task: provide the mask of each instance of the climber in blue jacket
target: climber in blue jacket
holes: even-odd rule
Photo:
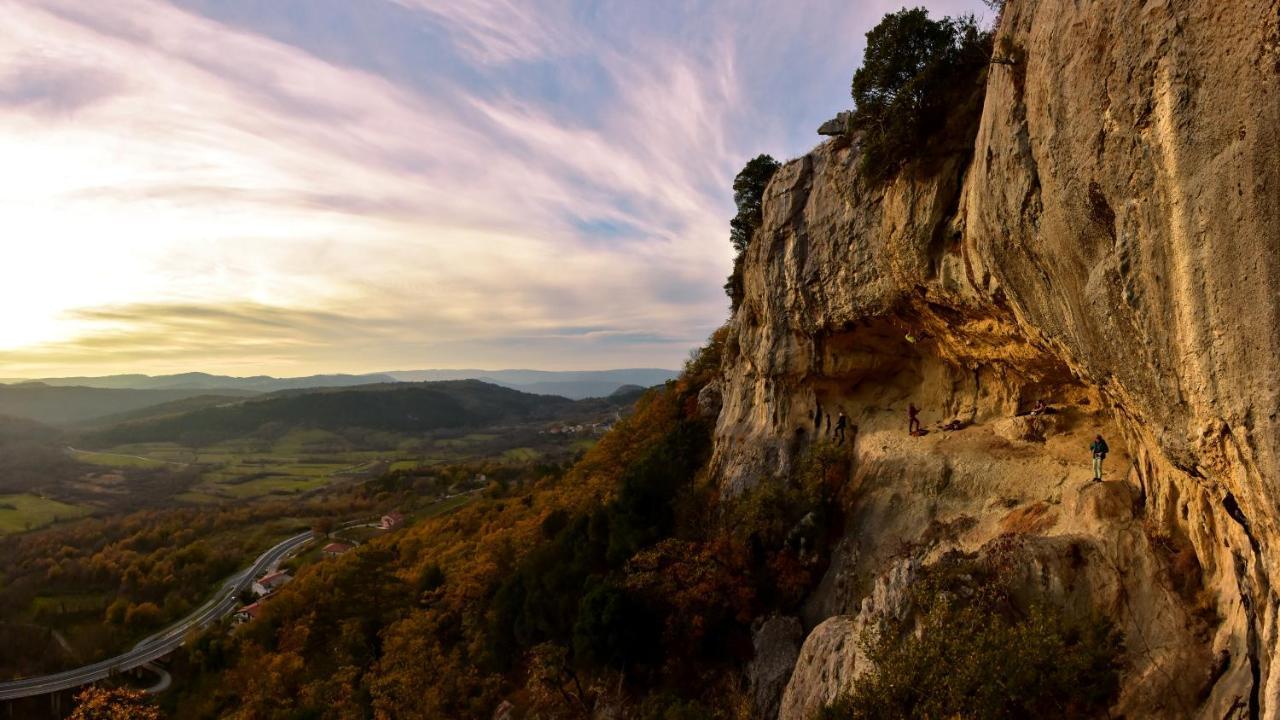
[[[1102,479],[1102,463],[1109,451],[1109,447],[1101,435],[1099,433],[1089,447],[1093,458],[1094,481],[1099,483]]]

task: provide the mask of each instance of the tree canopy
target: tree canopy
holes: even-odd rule
[[[738,211],[730,223],[730,240],[736,252],[733,272],[724,287],[731,300],[733,309],[737,308],[742,296],[741,275],[743,257],[756,230],[763,221],[763,196],[768,183],[781,164],[770,155],[762,154],[750,160],[737,175],[733,183],[734,199]]]
[[[980,81],[991,55],[991,35],[979,29],[973,17],[931,19],[926,8],[903,9],[886,15],[879,24],[867,33],[863,65],[853,74],[852,95],[856,105],[852,127],[861,133],[863,174],[876,180],[890,177],[906,162],[921,155],[958,105],[962,105]]]

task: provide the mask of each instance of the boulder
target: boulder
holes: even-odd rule
[[[816,132],[820,135],[829,136],[842,136],[850,134],[852,130],[852,123],[853,111],[841,111],[835,117],[828,120],[821,124]]]
[[[1059,415],[1053,414],[1035,416],[1025,415],[997,420],[993,424],[993,429],[997,435],[1014,442],[1043,442],[1057,431],[1061,423]]]

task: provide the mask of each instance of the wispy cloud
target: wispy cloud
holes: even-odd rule
[[[0,154],[0,215],[7,222],[0,274],[0,375],[193,369],[304,372],[451,365],[674,365],[726,315],[720,286],[728,269],[729,182],[744,160],[760,151],[786,157],[810,146],[817,123],[843,106],[863,33],[892,4],[683,2],[596,4],[502,0],[112,0],[0,0]],[[953,14],[977,3],[954,0],[936,8]]]

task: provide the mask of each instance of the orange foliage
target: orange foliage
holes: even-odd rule
[[[158,708],[150,704],[145,694],[141,691],[124,688],[106,689],[96,686],[91,686],[78,694],[75,699],[77,706],[67,720],[162,720],[162,714]]]

